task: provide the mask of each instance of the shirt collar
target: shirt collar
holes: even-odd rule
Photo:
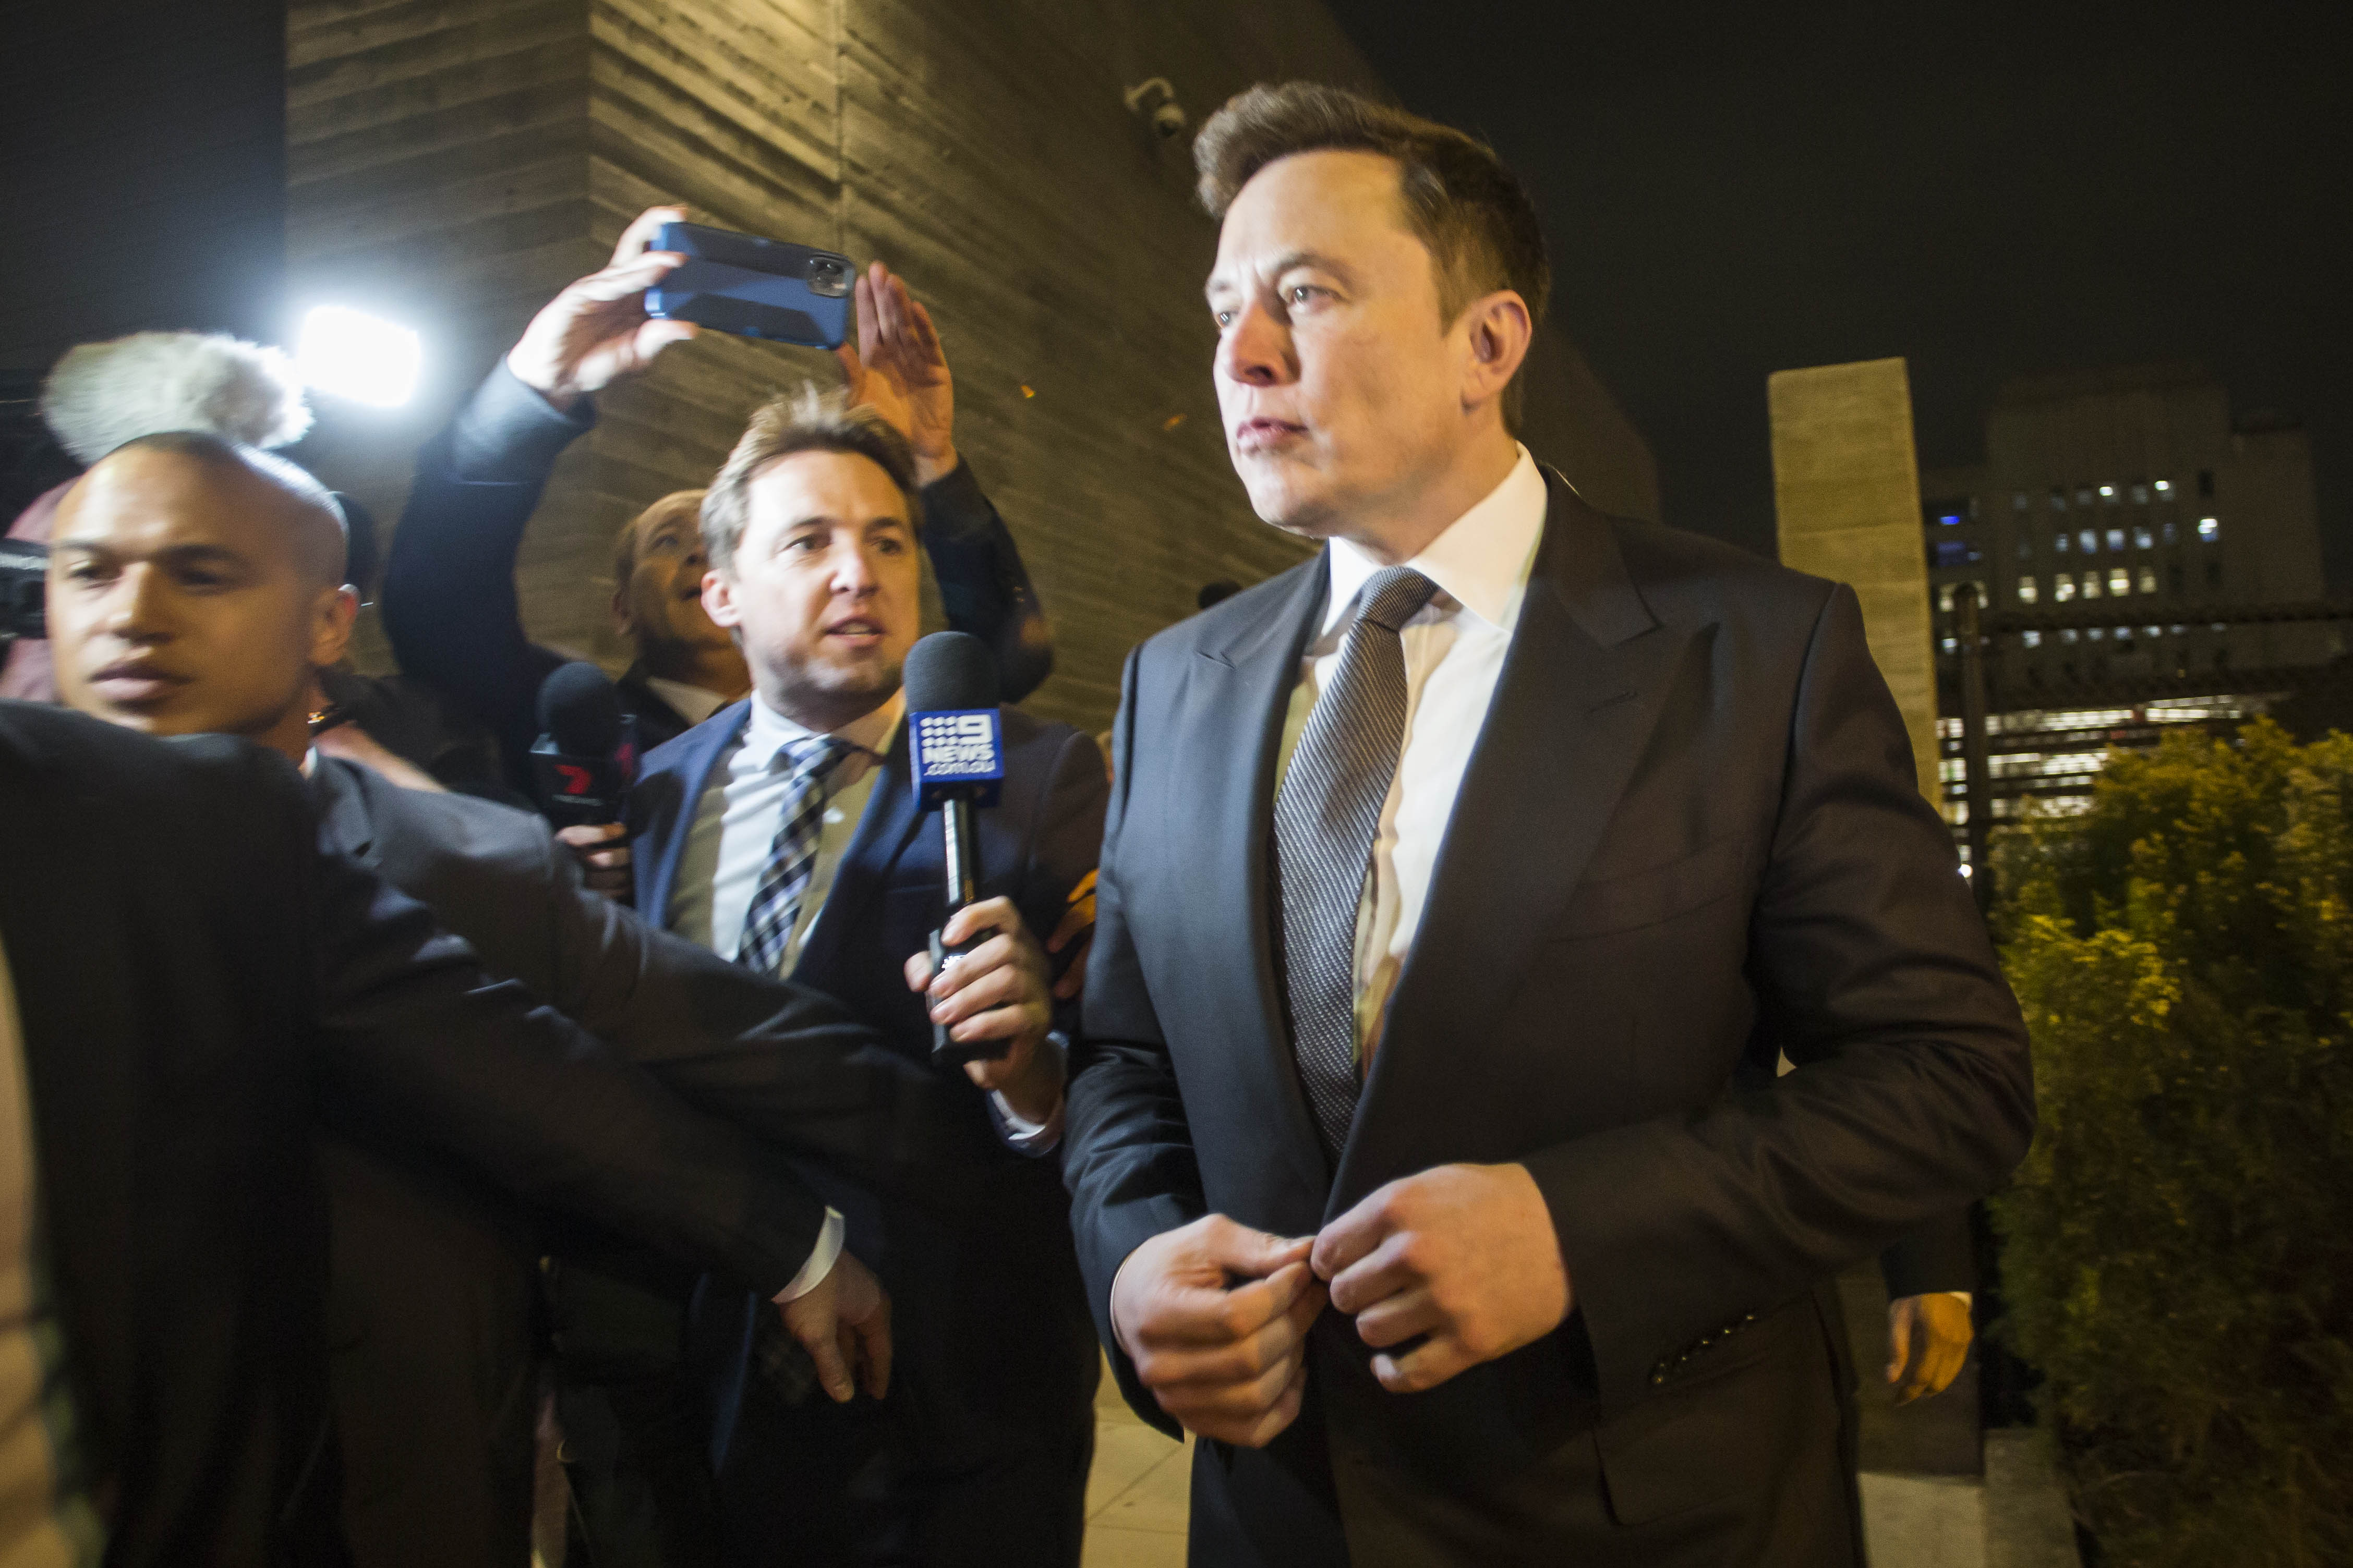
[[[812,737],[818,733],[774,710],[755,691],[753,695],[738,766],[762,770],[770,764],[778,750],[789,743]],[[881,706],[828,733],[878,760],[887,755],[905,710],[902,689]]]
[[[1515,464],[1502,482],[1405,564],[1429,577],[1443,595],[1482,621],[1508,634],[1515,628],[1548,505],[1545,478],[1524,445]],[[1348,540],[1334,538],[1329,550],[1330,588],[1324,630],[1328,636],[1351,610],[1360,590],[1382,564]]]
[[[727,704],[728,698],[706,689],[659,677],[646,676],[645,683],[691,725],[700,724]]]

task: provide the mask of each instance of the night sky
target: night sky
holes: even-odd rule
[[[2160,7],[1971,5],[1430,5],[1428,0],[1330,0],[1341,21],[1409,109],[1483,135],[1530,184],[1545,219],[1556,270],[1551,318],[1581,347],[1651,444],[1661,468],[1665,521],[1770,552],[1774,533],[1764,378],[1778,369],[1898,355],[1907,359],[1924,467],[1981,457],[1983,411],[2001,381],[2023,374],[2173,359],[2200,360],[2229,387],[2236,412],[2277,408],[2303,417],[2314,441],[2321,528],[2333,584],[2353,588],[2353,222],[2352,5]]]

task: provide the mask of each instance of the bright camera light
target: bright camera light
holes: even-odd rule
[[[392,407],[406,403],[415,389],[422,360],[421,342],[417,332],[344,306],[320,306],[308,312],[301,327],[296,358],[299,374],[310,387],[375,406]]]

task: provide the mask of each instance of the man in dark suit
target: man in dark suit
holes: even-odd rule
[[[742,644],[755,693],[649,757],[635,799],[639,910],[762,972],[786,973],[839,998],[913,1062],[928,1061],[934,1016],[965,1040],[1001,1005],[960,962],[935,978],[917,958],[942,910],[942,845],[912,789],[899,669],[918,629],[918,491],[905,443],[871,416],[775,405],[758,413],[703,502],[707,608]],[[757,1378],[746,1388],[722,1483],[732,1563],[1076,1564],[1080,1551],[1097,1362],[1051,1150],[1060,1113],[997,1103],[967,1089],[969,1116],[1003,1121],[1036,1158],[1008,1157],[974,1184],[968,1209],[951,1225],[885,1194],[842,1185],[828,1194],[847,1217],[849,1245],[872,1263],[893,1298],[898,1354],[893,1396],[877,1407],[789,1404]],[[993,927],[1033,971],[1045,965],[1034,932],[1051,931],[1095,864],[1105,785],[1100,752],[1084,734],[1006,709],[1003,799],[979,815],[980,903],[960,913],[944,933],[952,944]],[[933,1012],[907,989],[910,980],[930,983]],[[1024,1024],[1041,1036],[1052,1020],[1039,1008]]]
[[[589,893],[540,818],[468,797],[395,788],[364,768],[311,752],[308,720],[318,674],[341,657],[355,602],[332,568],[343,559],[329,500],[299,468],[203,437],[168,435],[134,442],[102,459],[66,499],[53,564],[51,617],[64,695],[90,715],[152,733],[235,732],[273,746],[311,771],[324,846],[374,870],[473,945],[490,972],[516,981],[649,1069],[677,1093],[784,1148],[897,1186],[941,1183],[987,1154],[954,1099],[820,997],[727,963]],[[322,1145],[333,1204],[332,1378],[347,1467],[346,1521],[360,1563],[519,1563],[528,1552],[538,1235],[516,1206],[459,1173],[346,1139]],[[786,1311],[839,1398],[850,1393],[832,1321],[838,1298],[877,1343],[888,1336],[877,1293],[854,1257],[812,1272]],[[1059,1087],[1059,1065],[1009,1059],[990,1068],[1016,1086],[1027,1068],[1048,1101]]]
[[[1858,1556],[1823,1283],[1833,1271],[1983,1194],[2022,1155],[2033,1121],[2024,1031],[1938,820],[1919,796],[1898,715],[1869,659],[1852,594],[1695,537],[1600,516],[1515,443],[1508,405],[1547,289],[1542,232],[1517,181],[1470,138],[1336,90],[1297,84],[1244,93],[1206,125],[1195,151],[1221,238],[1207,295],[1221,335],[1213,370],[1233,459],[1261,518],[1326,544],[1314,559],[1146,643],[1127,667],[1082,1050],[1070,1089],[1064,1163],[1092,1300],[1124,1388],[1146,1418],[1196,1431],[1192,1560],[1219,1564],[1825,1564]]]
[[[42,1537],[52,1560],[159,1565],[342,1563],[324,1352],[327,1226],[311,1133],[321,1124],[386,1154],[440,1158],[507,1192],[591,1216],[775,1293],[802,1268],[824,1219],[821,1207],[736,1130],[676,1106],[631,1065],[480,969],[467,946],[354,865],[322,852],[301,779],[281,757],[233,739],[159,742],[57,710],[0,703],[0,1047],[29,1092],[2,1135],[11,1251],[0,1267],[14,1286],[1,1329],[10,1444],[4,1479],[12,1549]]]
[[[406,673],[448,693],[498,736],[514,787],[529,789],[525,755],[535,736],[539,684],[567,656],[531,644],[523,633],[513,581],[516,551],[558,455],[595,423],[594,394],[646,368],[666,346],[695,336],[694,323],[648,318],[643,296],[684,258],[649,249],[661,224],[685,219],[685,208],[661,205],[631,223],[607,268],[571,285],[548,304],[448,427],[426,445],[387,562],[383,603],[385,629]],[[951,624],[992,644],[1011,700],[1040,684],[1052,667],[1051,636],[1013,539],[953,443],[953,381],[930,315],[879,262],[854,285],[858,342],[838,350],[853,401],[874,405],[912,441],[929,526],[924,538]],[[669,741],[747,691],[751,678],[732,639],[702,613],[699,589],[706,566],[697,531],[698,490],[655,500],[617,539],[613,615],[639,657],[618,684],[644,751]]]

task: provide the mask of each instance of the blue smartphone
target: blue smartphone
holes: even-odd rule
[[[647,292],[645,308],[650,316],[691,321],[736,335],[829,349],[839,347],[847,336],[856,268],[846,257],[798,245],[686,223],[668,223],[658,229],[653,248],[682,253],[689,258]]]

